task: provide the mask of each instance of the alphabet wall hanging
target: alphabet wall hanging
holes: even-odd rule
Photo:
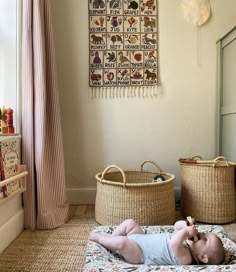
[[[95,91],[108,87],[110,89],[115,88],[119,90],[128,87],[132,90],[131,86],[138,89],[148,86],[154,86],[158,85],[159,70],[158,63],[158,11],[157,0],[89,0],[89,85]]]

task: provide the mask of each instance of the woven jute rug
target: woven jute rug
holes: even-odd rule
[[[64,225],[58,229],[45,231],[34,231],[26,230],[3,252],[0,256],[0,271],[3,272],[19,271],[26,272],[34,272],[61,271],[66,272],[83,271],[87,241],[90,233],[97,224],[94,217],[94,206],[90,206],[89,208],[85,208],[84,214],[76,215],[72,215],[69,221]],[[232,240],[236,241],[236,222],[230,224],[224,225],[224,227],[229,236]],[[176,220],[183,219],[178,210],[176,213]]]
[[[71,218],[67,223],[58,229],[46,231],[33,231],[25,230],[0,256],[0,272],[6,272],[14,271],[35,272],[61,271],[66,272],[83,271],[85,252],[87,240],[90,232],[96,224],[94,217],[88,216],[77,216]]]

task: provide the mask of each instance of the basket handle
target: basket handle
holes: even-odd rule
[[[221,156],[216,157],[213,161],[214,163],[214,167],[218,162],[224,162],[228,168],[229,166],[229,164],[225,157]]]
[[[190,158],[180,158],[177,160],[181,163],[183,163],[196,164],[198,162],[202,161],[202,157],[198,155],[196,155]],[[197,161],[197,158],[201,160],[199,161]]]
[[[143,172],[143,168],[144,164],[149,163],[151,163],[156,166],[159,171],[160,175],[162,172],[162,170],[158,164],[153,161],[149,160],[144,161],[141,165],[141,172]]]
[[[178,161],[181,163],[199,164],[210,164],[214,167],[221,162],[225,163],[225,166],[230,167],[228,166],[232,166],[230,165],[236,166],[236,163],[232,162],[229,162],[225,157],[221,156],[216,157],[214,160],[203,160],[202,157],[197,155],[190,158],[184,159],[180,158]],[[201,160],[196,160],[196,158],[198,158]]]
[[[125,188],[126,184],[126,177],[124,171],[119,167],[115,165],[111,165],[107,167],[106,167],[102,174],[101,179],[101,183],[103,183],[103,180],[104,176],[108,171],[109,170],[113,168],[114,168],[120,171],[122,175],[123,179],[123,185]]]
[[[194,156],[190,159],[196,160],[196,158],[200,158],[198,159],[203,160],[201,156],[197,155]]]

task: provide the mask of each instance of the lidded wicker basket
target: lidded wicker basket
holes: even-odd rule
[[[231,222],[235,220],[236,212],[235,178],[235,163],[229,162],[223,157],[217,157],[215,160],[205,161],[199,156],[195,156],[190,159],[179,159],[181,171],[181,208],[183,216],[186,217],[190,215],[194,217],[198,221],[206,223],[211,223],[222,224]]]
[[[141,225],[151,225],[172,224],[175,220],[175,208],[174,185],[175,176],[171,174],[163,172],[159,166],[159,165],[152,161],[144,161],[141,166],[140,170],[123,170],[115,165],[110,165],[102,172],[98,173],[95,177],[97,181],[97,190],[95,206],[95,217],[97,222],[103,225],[115,225],[119,224],[126,219],[131,218]],[[145,171],[143,167],[145,163],[151,163],[155,165],[157,169],[156,171]],[[164,181],[152,182],[154,177],[159,173],[165,179]],[[113,168],[113,172],[109,170]]]

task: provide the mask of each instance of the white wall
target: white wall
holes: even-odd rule
[[[17,20],[17,0],[1,0],[0,3],[0,109],[4,106],[7,108],[11,107],[16,114],[17,106],[17,45],[17,28],[16,24]],[[16,119],[14,117],[14,125]]]
[[[149,159],[156,161],[166,171],[176,175],[176,185],[180,185],[178,158],[187,157],[198,154],[207,159],[212,159],[215,155],[216,57],[216,41],[232,28],[236,23],[236,0],[217,0],[211,1],[212,15],[208,23],[204,25],[197,30],[183,19],[180,8],[180,0],[159,0],[159,41],[161,87],[157,98],[90,99],[88,83],[88,57],[89,53],[88,36],[88,0],[51,0],[52,7],[58,70],[61,107],[66,165],[67,188],[73,203],[93,201],[96,184],[94,175],[110,164],[116,164],[121,167],[131,169],[137,168],[144,160]]]

